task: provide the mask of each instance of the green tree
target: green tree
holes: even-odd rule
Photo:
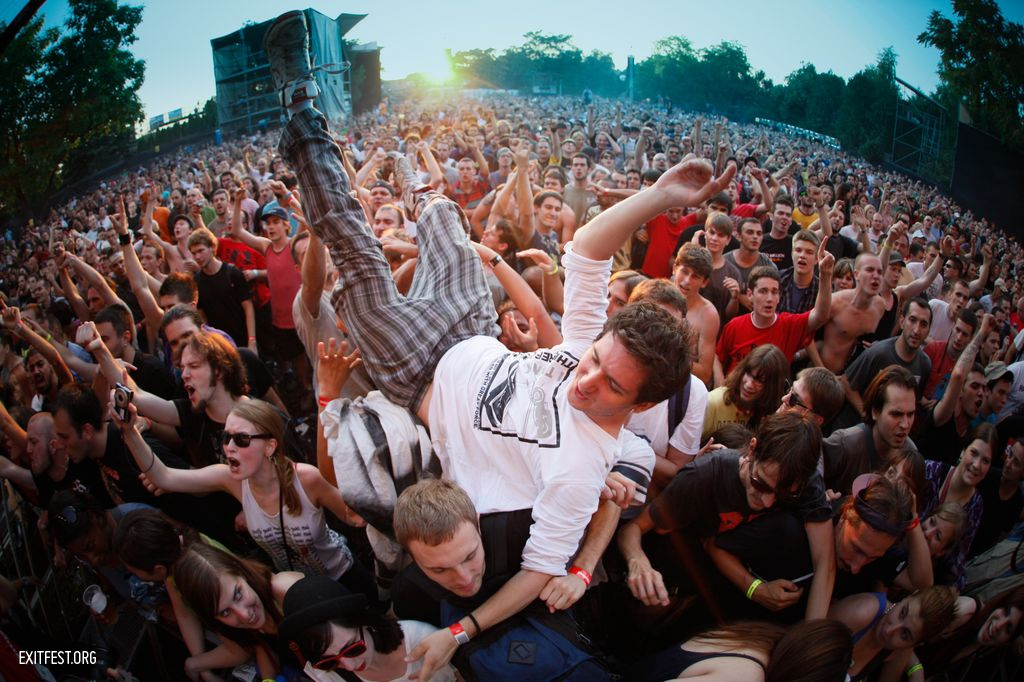
[[[842,99],[847,84],[844,80],[830,71],[819,73],[813,64],[805,64],[787,76],[785,85],[773,89],[774,106],[777,112],[776,116],[787,123],[832,136],[836,133],[836,122],[839,109],[838,105]]]
[[[955,0],[953,4],[954,20],[946,18],[938,10],[930,13],[926,30],[917,37],[920,43],[939,49],[941,57],[939,68],[940,79],[954,95],[963,101],[974,124],[1018,149],[1024,149],[1024,42],[1024,27],[1017,23],[1006,21],[994,0]]]
[[[883,161],[891,146],[898,92],[895,80],[896,54],[890,46],[880,53],[877,63],[860,71],[848,81],[838,115],[837,128],[838,136],[844,147],[875,163]]]
[[[42,20],[31,21],[0,59],[0,70],[5,76],[6,86],[0,98],[0,129],[4,144],[0,164],[0,209],[8,214],[17,211],[39,214],[49,197],[65,182],[86,176],[104,162],[124,153],[124,146],[134,139],[133,125],[143,119],[143,110],[137,92],[144,78],[144,63],[134,58],[127,47],[136,41],[135,30],[142,18],[142,8],[119,5],[115,0],[69,0],[70,17],[61,31],[42,31]]]

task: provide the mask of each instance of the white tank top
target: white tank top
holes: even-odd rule
[[[337,581],[353,564],[353,558],[344,537],[327,526],[322,509],[312,503],[305,492],[296,473],[294,482],[302,507],[300,515],[295,517],[285,506],[283,527],[287,540],[287,549],[282,539],[278,513],[268,514],[258,504],[251,492],[248,480],[242,480],[242,506],[249,532],[257,544],[271,557],[277,572],[291,570],[299,571],[308,576],[325,575]]]

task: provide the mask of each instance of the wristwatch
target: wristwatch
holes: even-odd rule
[[[496,254],[491,260],[490,258],[489,264],[492,269],[498,266],[503,260],[500,254]]]

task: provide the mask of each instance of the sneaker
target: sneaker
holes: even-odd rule
[[[319,94],[319,90],[312,76],[312,70],[309,59],[309,39],[307,27],[303,12],[296,10],[280,15],[268,29],[264,38],[263,45],[269,61],[271,73],[277,90],[280,94],[282,106],[288,108],[302,101],[314,99]]]
[[[402,197],[404,203],[411,211],[415,210],[417,197],[414,197],[416,193],[429,187],[421,182],[418,176],[413,170],[407,156],[396,151],[388,153],[394,163],[394,178],[398,195]]]

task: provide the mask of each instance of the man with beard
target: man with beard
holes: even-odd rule
[[[69,369],[53,346],[23,322],[18,308],[8,306],[0,300],[0,307],[4,327],[11,333],[20,338],[31,346],[25,359],[25,367],[34,392],[30,405],[34,411],[52,411],[52,406],[60,387],[73,381],[73,377]]]
[[[861,474],[875,471],[904,450],[916,451],[916,447],[909,437],[916,413],[918,381],[907,368],[897,365],[890,365],[877,374],[868,386],[864,399],[864,422],[849,428],[837,430],[824,440],[822,447],[825,483],[828,488],[841,494],[848,494],[856,477]]]
[[[952,372],[945,393],[940,401],[926,413],[919,435],[923,452],[927,453],[930,459],[953,465],[968,442],[972,421],[977,417],[985,399],[987,387],[983,368],[975,363],[982,341],[993,328],[995,323],[993,316],[986,314],[973,338],[960,355]]]
[[[904,304],[900,322],[901,330],[900,336],[876,342],[847,368],[844,376],[848,399],[859,415],[865,411],[861,395],[877,374],[890,365],[896,365],[906,368],[917,382],[916,391],[927,381],[931,371],[931,361],[921,348],[927,335],[931,319],[931,311],[924,299],[920,297],[909,300]]]

